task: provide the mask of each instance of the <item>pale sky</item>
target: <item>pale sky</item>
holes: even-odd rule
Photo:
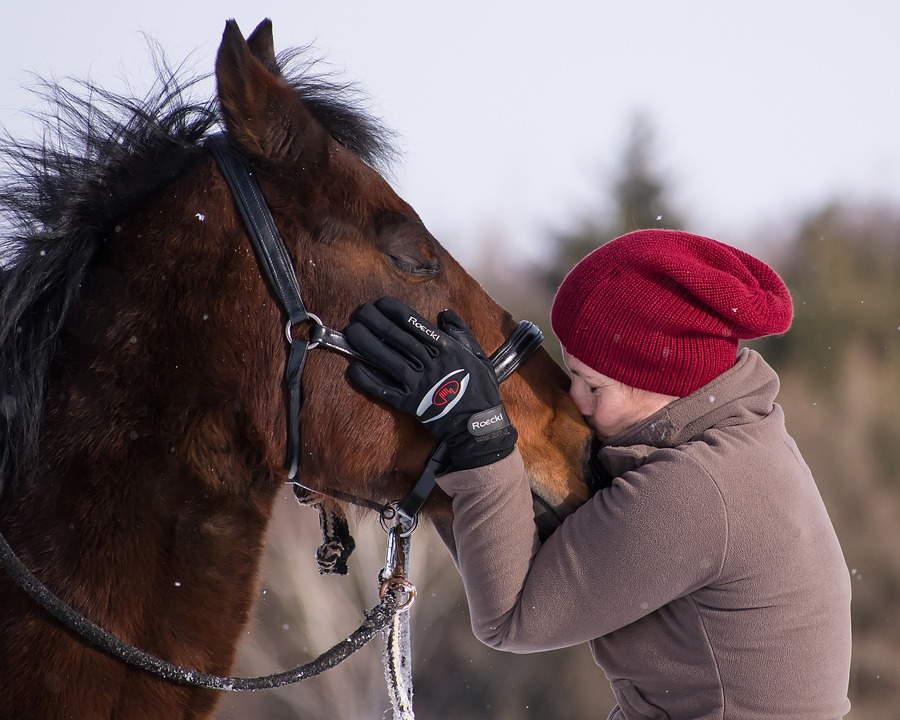
[[[900,203],[900,94],[896,91],[900,63],[900,3],[895,0],[753,0],[632,0],[628,2],[499,2],[460,0],[450,3],[367,1],[261,3],[197,0],[74,4],[36,0],[4,8],[4,41],[0,45],[0,122],[17,135],[31,128],[21,111],[34,101],[25,91],[31,72],[91,77],[101,84],[124,77],[143,90],[149,66],[144,34],[156,38],[175,62],[192,52],[197,71],[210,71],[226,18],[235,17],[247,35],[264,16],[273,18],[277,49],[310,43],[347,80],[359,81],[373,99],[372,110],[398,133],[402,157],[391,180],[444,245],[464,261],[477,257],[479,244],[501,234],[516,253],[539,258],[550,229],[565,229],[602,197],[636,112],[649,116],[656,129],[657,164],[669,180],[677,206],[691,221],[691,230],[737,244],[830,198],[874,198]]]

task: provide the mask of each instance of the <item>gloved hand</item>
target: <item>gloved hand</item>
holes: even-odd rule
[[[510,422],[500,396],[498,383],[490,361],[464,322],[450,309],[441,313],[438,329],[423,320],[418,313],[394,298],[385,297],[375,303],[363,305],[346,331],[346,336],[352,346],[371,366],[356,361],[348,369],[348,377],[364,390],[401,411],[413,414],[437,439],[447,442],[452,470],[480,467],[495,462],[509,455],[515,447],[517,432]]]

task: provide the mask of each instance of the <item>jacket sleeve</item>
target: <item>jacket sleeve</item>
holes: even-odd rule
[[[578,509],[541,546],[535,529],[528,478],[518,450],[495,465],[443,475],[438,482],[453,500],[453,526],[457,566],[464,582],[475,636],[489,646],[518,653],[560,648],[584,642],[619,629],[715,579],[722,570],[727,544],[727,521],[725,505],[715,483],[701,465],[676,449],[655,450],[639,469],[624,474]]]

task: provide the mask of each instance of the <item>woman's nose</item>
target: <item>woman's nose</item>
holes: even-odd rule
[[[587,407],[585,393],[579,388],[577,383],[573,382],[570,387],[569,394],[581,414],[586,416],[590,414],[589,408]]]

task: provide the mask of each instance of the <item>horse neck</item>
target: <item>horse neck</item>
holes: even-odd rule
[[[40,472],[17,506],[8,533],[26,564],[73,606],[116,634],[174,662],[216,672],[229,670],[239,631],[248,616],[263,538],[277,486],[276,471],[283,458],[273,442],[283,422],[277,309],[271,303],[230,208],[229,199],[189,177],[115,229],[86,286],[81,304],[67,325],[51,375]]]

